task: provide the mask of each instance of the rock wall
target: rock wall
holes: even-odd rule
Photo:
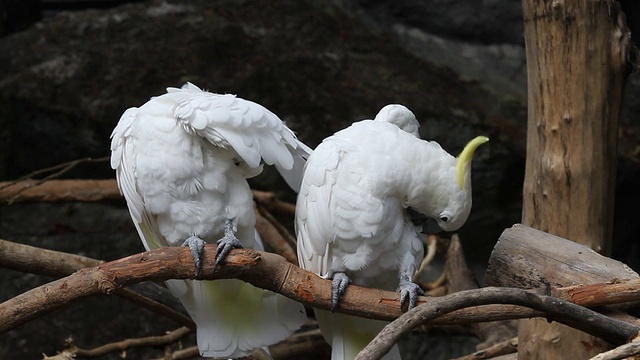
[[[483,133],[492,139],[489,145],[480,149],[473,165],[474,207],[470,219],[460,233],[471,260],[481,271],[500,232],[520,219],[520,199],[524,168],[526,109],[526,74],[519,0],[500,1],[444,0],[428,2],[414,1],[338,0],[225,0],[161,1],[157,0],[100,10],[61,11],[25,29],[19,27],[0,40],[0,180],[14,179],[32,171],[77,158],[109,156],[109,135],[125,108],[142,105],[151,96],[188,81],[214,92],[233,93],[262,104],[284,119],[311,146],[354,121],[373,117],[385,103],[402,103],[412,109],[422,124],[421,136],[440,142],[444,148],[456,154],[470,138]],[[85,204],[0,206],[0,238],[110,259],[141,250],[123,205],[119,204]],[[0,354],[32,357],[62,348],[63,330],[82,334],[83,347],[104,344],[102,320],[94,330],[69,324],[81,319],[85,306],[33,322],[0,339]],[[637,234],[634,206],[640,199],[637,189],[638,131],[635,119],[640,110],[640,81],[635,73],[631,78],[621,121],[621,160],[620,192],[616,215],[618,236]],[[47,279],[2,270],[0,280],[6,286],[0,301]],[[64,176],[106,178],[115,176],[106,162],[80,167]],[[114,337],[140,335],[161,325],[151,317]],[[281,189],[283,183],[270,171],[253,185],[268,190]],[[619,256],[628,261],[638,251],[634,242],[621,242]],[[120,325],[142,320],[116,311],[105,317]],[[118,229],[117,234],[104,229],[107,213],[111,229]],[[109,298],[113,305],[115,309],[123,303]],[[93,224],[88,228],[77,221]]]

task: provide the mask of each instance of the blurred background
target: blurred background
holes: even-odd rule
[[[358,120],[371,118],[387,103],[402,103],[412,110],[422,125],[421,137],[439,142],[450,153],[457,154],[467,141],[479,134],[490,136],[491,142],[479,149],[473,163],[474,206],[468,222],[459,232],[469,262],[480,283],[493,245],[504,229],[520,221],[522,184],[524,175],[527,106],[526,64],[520,0],[397,0],[274,0],[110,1],[0,0],[0,181],[8,181],[49,166],[85,157],[101,158],[109,155],[109,135],[124,111],[187,81],[213,92],[233,94],[260,103],[281,117],[307,145],[316,146],[324,138]],[[123,201],[94,203],[53,203],[0,205],[0,238],[7,240],[109,260],[143,251]],[[101,297],[83,301],[0,336],[0,359],[39,358],[63,349],[67,336],[80,346],[91,347],[124,338],[158,334],[158,329],[171,329],[176,325],[117,298]],[[638,270],[640,266],[638,241],[640,190],[640,77],[635,72],[629,77],[620,122],[614,241],[611,255]],[[0,302],[51,279],[0,269]],[[414,353],[434,359],[463,355],[473,350],[473,342],[454,342],[436,346],[419,343]],[[62,176],[66,178],[115,178],[108,161],[80,165]],[[251,184],[256,189],[273,191],[288,202],[295,199],[273,172],[268,171]],[[640,33],[640,3],[634,0],[621,1],[633,37]],[[128,359],[162,355],[162,348],[153,355],[129,351]]]

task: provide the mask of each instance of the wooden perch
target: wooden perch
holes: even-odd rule
[[[625,280],[640,279],[640,276],[623,263],[601,255],[583,245],[520,224],[516,224],[502,233],[490,257],[486,277],[486,285],[522,288],[538,288],[547,286],[560,287],[578,284],[586,284],[601,283]]]
[[[185,247],[169,247],[146,252],[78,271],[69,276],[52,282],[26,292],[0,304],[0,335],[36,317],[67,305],[76,300],[89,296],[101,294],[111,294],[126,286],[145,280],[160,281],[170,279],[195,279],[195,270],[189,249]],[[244,249],[233,250],[223,264],[213,274],[212,270],[216,249],[214,245],[206,245],[203,255],[205,266],[199,279],[208,280],[227,278],[237,278],[251,283],[256,286],[280,293],[311,307],[331,309],[330,280],[325,280],[290,263],[279,255]],[[337,311],[353,315],[390,321],[402,315],[399,305],[399,294],[376,289],[369,289],[351,285],[344,294]],[[487,305],[458,310],[434,319],[430,324],[459,324],[539,316],[545,315],[542,311],[507,305]],[[614,299],[619,302],[640,300],[640,279],[626,283],[627,290]],[[619,290],[622,284],[601,284],[600,292],[609,293],[608,288]],[[433,298],[420,297],[419,304],[443,301],[443,297]],[[592,297],[578,297],[579,300],[585,300],[589,306],[601,305]],[[553,294],[561,294],[563,289],[555,289]],[[485,289],[477,289],[465,293],[481,292]],[[571,299],[570,291],[566,291],[567,297]],[[590,324],[590,320],[582,319],[585,323]],[[456,293],[448,296],[460,296]],[[571,291],[577,291],[574,286]]]
[[[18,181],[0,182],[0,204],[7,204],[27,202],[67,202],[71,201],[88,202],[115,200],[123,200],[116,183],[116,179],[92,180],[79,179],[75,180],[48,180],[44,181],[27,179]],[[255,201],[271,212],[282,215],[293,216],[295,209],[295,205],[278,199],[274,193],[256,190],[252,190]]]
[[[491,255],[486,276],[487,285],[523,288],[533,288],[548,287],[551,295],[587,306],[591,306],[588,299],[597,299],[598,305],[615,304],[615,300],[609,303],[606,299],[611,296],[622,296],[627,290],[622,287],[618,289],[608,288],[604,293],[599,285],[588,284],[609,282],[613,285],[618,282],[631,279],[637,282],[640,276],[623,263],[601,255],[585,246],[569,240],[534,229],[524,225],[517,224],[503,232]],[[562,293],[555,292],[554,288],[568,286],[562,289]],[[525,336],[531,332],[526,328]],[[579,347],[587,342],[575,345]],[[539,326],[545,328],[544,323]],[[595,339],[591,343],[599,340]]]
[[[109,180],[48,180],[44,182],[36,180],[25,180],[14,182],[0,182],[0,203],[39,202],[78,201],[85,201],[89,202],[96,201],[121,199],[122,197],[117,187],[115,180],[111,179]]]
[[[385,327],[357,356],[357,360],[379,359],[386,354],[402,335],[414,328],[429,322],[447,313],[463,308],[494,303],[511,304],[529,307],[544,312],[557,321],[606,340],[613,343],[622,344],[637,336],[640,331],[640,326],[634,325],[621,321],[615,320],[591,310],[556,298],[551,296],[537,295],[522,289],[488,287],[480,289],[463,291],[436,298],[409,311]]]
[[[0,239],[0,268],[10,269],[27,273],[50,276],[57,278],[67,276],[81,269],[101,265],[103,261],[77,255],[20,244]],[[118,296],[138,304],[158,314],[173,320],[182,325],[191,329],[195,329],[195,325],[180,304],[177,310],[175,306],[169,307],[166,301],[159,301],[159,298],[166,299],[174,299],[167,289],[151,282],[140,282],[129,288],[123,288],[116,292]],[[159,296],[148,296],[151,291],[155,293],[162,292]]]

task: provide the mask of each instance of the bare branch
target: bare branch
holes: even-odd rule
[[[10,269],[27,273],[57,277],[67,276],[81,269],[100,265],[105,262],[87,257],[20,244],[0,239],[0,268]],[[142,306],[156,313],[173,320],[184,326],[195,329],[195,325],[189,316],[162,303],[143,295],[140,289],[145,283],[140,283],[133,289],[125,288],[118,291],[117,295]],[[158,286],[153,284],[157,291]],[[143,293],[148,295],[148,290]],[[169,291],[163,288],[167,292]]]
[[[629,343],[622,345],[616,348],[599,354],[591,358],[590,360],[616,360],[625,359],[636,355],[640,355],[640,341],[634,341]]]
[[[463,291],[436,298],[407,312],[385,327],[370,344],[365,347],[355,359],[378,359],[388,352],[401,336],[415,327],[426,324],[436,318],[453,311],[468,307],[489,304],[511,304],[523,306],[545,312],[554,321],[562,323],[617,344],[624,343],[638,335],[640,327],[621,321],[615,320],[591,310],[551,296],[538,295],[522,289],[486,287],[486,288]]]
[[[176,342],[191,332],[192,330],[186,327],[182,327],[161,336],[152,336],[140,338],[129,339],[100,346],[93,349],[82,349],[70,343],[70,348],[53,357],[44,357],[48,360],[63,359],[80,357],[89,358],[93,358],[105,355],[112,352],[121,351],[137,347],[154,346],[166,345]]]
[[[448,287],[449,293],[453,293],[465,290],[477,289],[478,285],[472,273],[468,267],[465,259],[461,242],[457,234],[454,234],[451,239],[447,253],[447,258],[445,270],[449,278],[449,283]],[[517,322],[513,319],[493,322],[485,322],[469,325],[476,337],[482,341],[476,346],[477,350],[485,349],[497,343],[500,343],[517,335]]]
[[[168,358],[167,357],[163,358],[153,359],[156,360],[165,360],[167,359],[175,360],[190,359],[199,356],[199,350],[197,346],[193,346],[187,348],[175,351],[170,353]]]
[[[476,360],[489,359],[494,358],[498,356],[515,353],[517,352],[517,347],[518,341],[517,336],[513,338],[509,339],[482,350],[476,352],[472,354],[457,358],[452,360]]]
[[[287,202],[282,201],[277,198],[274,193],[261,191],[257,190],[252,190],[253,192],[254,200],[264,206],[272,212],[278,214],[285,215],[293,217],[295,213],[295,205]]]
[[[16,184],[25,180],[31,181],[33,186],[39,185],[47,181],[58,177],[69,171],[78,165],[83,163],[94,162],[100,162],[109,161],[108,157],[95,159],[91,158],[78,159],[69,162],[38,170],[21,177],[15,181],[6,183],[0,185],[0,191],[4,190],[7,187]],[[36,180],[31,180],[33,177],[54,171],[55,172],[46,176],[42,179]],[[19,196],[20,192],[25,191],[28,187],[24,187],[19,191],[13,194],[15,199]],[[8,203],[12,203],[13,201],[9,199]]]
[[[291,238],[292,237],[285,228],[277,222],[264,208],[260,210],[261,207],[254,206],[254,211],[256,215],[256,229],[264,242],[268,244],[273,250],[275,252],[283,256],[290,262],[294,264],[298,264],[296,252],[290,244],[290,240],[287,240],[287,237]]]
[[[123,200],[118,188],[115,179],[93,180],[76,179],[72,180],[43,180],[20,179],[14,181],[0,182],[0,203],[39,202],[82,201],[90,202],[108,200]],[[254,201],[273,213],[293,217],[295,210],[295,205],[278,199],[274,193],[256,190],[252,190]]]
[[[154,250],[78,271],[67,277],[44,285],[26,292],[0,304],[0,334],[10,330],[31,319],[69,304],[73,301],[89,296],[100,294],[111,294],[129,285],[145,280],[196,279],[192,258],[187,247],[173,247]],[[216,249],[215,245],[207,245],[203,254],[205,266],[199,279],[208,280],[227,278],[238,278],[259,287],[283,294],[306,305],[323,309],[331,309],[330,281],[323,279],[288,262],[279,255],[244,249],[233,250],[225,262],[213,274],[212,270]],[[509,294],[516,290],[489,288],[452,294],[445,297],[431,298],[421,297],[419,302],[430,304],[429,308],[439,307],[438,318],[431,324],[456,324],[538,316],[543,316],[543,312],[537,306],[535,311],[512,305],[498,305],[474,306],[473,302],[477,301],[478,305],[492,302],[500,304],[510,303]],[[399,305],[399,294],[392,292],[355,286],[349,286],[343,297],[337,311],[353,315],[390,321],[402,315]],[[468,301],[462,304],[473,307],[445,314],[441,302],[456,304],[451,300],[463,296]],[[602,328],[594,325],[590,319],[600,319],[601,315],[590,313],[591,318],[582,318],[572,325],[578,327],[589,327],[589,331],[601,335]],[[626,297],[616,297],[621,301],[632,301],[640,299],[640,280],[626,285],[630,288],[635,286],[636,292],[626,291]],[[618,330],[604,337],[618,341],[628,333],[630,324],[617,324]],[[533,294],[520,290],[519,295],[529,300]],[[561,314],[551,313],[557,320],[569,321]],[[603,287],[611,286],[618,289],[620,284],[602,284]],[[545,301],[561,301],[546,296]],[[609,323],[610,319],[605,318],[601,324]],[[486,291],[495,297],[486,297]]]
[[[67,201],[85,201],[118,200],[122,198],[117,187],[115,180],[50,180],[46,181],[38,180],[20,180],[22,181],[0,182],[0,203],[4,203],[9,204],[23,202],[44,202]]]

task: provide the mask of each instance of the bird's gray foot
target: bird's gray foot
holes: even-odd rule
[[[350,282],[349,277],[345,273],[341,272],[337,272],[333,274],[332,283],[332,304],[331,309],[333,313],[337,307],[338,302],[341,295],[343,294]]]
[[[399,283],[400,301],[401,308],[404,308],[408,300],[408,310],[410,310],[416,306],[419,295],[424,295],[424,292],[418,285],[411,281],[411,277],[407,275],[401,275]]]
[[[233,220],[229,220],[225,223],[224,230],[225,234],[223,238],[219,239],[217,242],[218,246],[216,254],[216,260],[214,266],[214,272],[217,267],[226,257],[232,249],[237,248],[243,248],[242,244],[237,238],[235,234],[236,230],[237,230],[235,222]]]
[[[196,236],[191,236],[183,242],[182,246],[188,246],[192,255],[196,269],[196,276],[199,276],[202,268],[202,261],[201,257],[204,249],[205,241]]]

